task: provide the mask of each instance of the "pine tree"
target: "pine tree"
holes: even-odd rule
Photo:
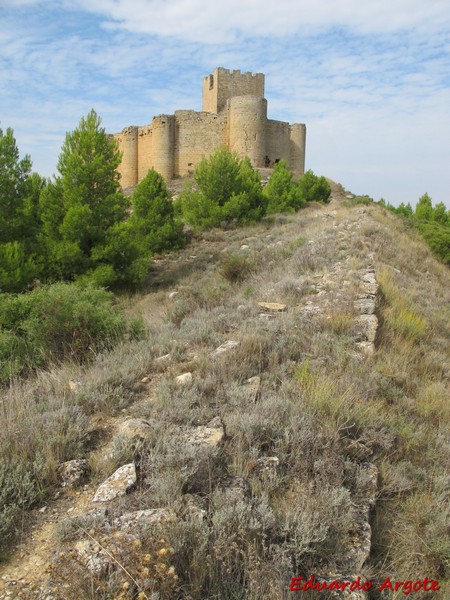
[[[48,279],[89,279],[103,286],[125,283],[136,283],[145,276],[145,257],[139,256],[139,250],[126,223],[130,203],[120,189],[120,177],[117,170],[121,157],[116,140],[107,135],[96,112],[92,109],[86,118],[82,118],[78,127],[66,136],[57,166],[60,175],[42,192],[40,200],[41,217],[43,224],[42,240],[46,255],[46,274]]]
[[[130,227],[143,252],[156,253],[183,246],[182,224],[176,222],[174,218],[174,208],[170,193],[167,188],[163,177],[152,168],[143,180],[138,184],[132,196],[133,212],[130,218]]]
[[[32,163],[28,155],[21,160],[12,129],[8,128],[5,134],[0,128],[0,291],[21,291],[38,273],[35,255],[36,251],[36,241],[39,227],[38,206],[39,195],[46,182],[38,175],[31,172]]]
[[[268,200],[268,213],[285,212],[296,212],[305,202],[301,195],[298,182],[294,180],[293,174],[286,161],[280,160],[274,167],[273,171],[268,183],[264,189],[264,193]]]

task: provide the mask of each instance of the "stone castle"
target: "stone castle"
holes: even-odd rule
[[[119,167],[122,187],[127,188],[137,185],[152,167],[166,179],[191,174],[203,156],[208,157],[214,150],[223,145],[241,157],[248,156],[254,167],[267,167],[282,159],[286,160],[293,171],[300,175],[304,174],[306,129],[304,124],[271,120],[267,118],[267,101],[264,97],[265,76],[261,73],[255,74],[216,68],[213,73],[203,78],[202,101],[202,113],[191,110],[177,110],[174,115],[156,115],[149,125],[128,127],[114,136],[118,141],[122,156],[122,161]]]

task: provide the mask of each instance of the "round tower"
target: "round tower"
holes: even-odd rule
[[[263,167],[265,163],[266,145],[267,100],[262,97],[250,96],[239,96],[230,98],[228,102],[228,146],[231,151],[236,151],[240,157],[248,156],[253,166],[259,167]]]
[[[290,160],[290,166],[292,170],[301,175],[303,175],[305,171],[305,156],[306,134],[306,126],[303,124],[292,124],[291,127],[290,139],[291,143]]]
[[[175,124],[173,115],[161,115],[154,117],[152,123],[152,144],[153,166],[155,170],[159,173],[167,180],[173,178],[174,170],[174,136]]]
[[[136,186],[138,182],[138,127],[131,126],[126,128],[119,134],[115,136],[118,141],[119,149],[122,153],[122,161],[118,168],[121,178],[120,183],[122,188],[126,188]]]

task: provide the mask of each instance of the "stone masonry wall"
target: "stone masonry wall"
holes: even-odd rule
[[[286,160],[290,165],[290,155],[291,151],[290,140],[290,127],[289,123],[280,121],[268,120],[267,123],[266,154],[269,159],[271,166],[277,160]]]
[[[196,166],[203,156],[207,157],[217,148],[226,143],[225,137],[226,125],[226,112],[219,115],[203,112],[197,112],[184,110],[175,112],[175,137],[174,156],[175,154],[174,167],[175,173],[182,176],[193,172]]]

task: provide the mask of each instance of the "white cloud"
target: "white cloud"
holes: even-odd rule
[[[378,32],[386,33],[408,29],[430,32],[443,27],[444,23],[449,23],[449,9],[447,0],[382,0],[367,2],[359,0],[279,0],[275,2],[265,0],[228,0],[224,2],[212,2],[208,0],[94,0],[74,0],[77,5],[103,16],[111,22],[130,31],[177,37],[187,40],[211,43],[236,41],[242,37],[267,36],[287,36],[297,33],[307,33],[313,28],[346,27],[363,34]]]

